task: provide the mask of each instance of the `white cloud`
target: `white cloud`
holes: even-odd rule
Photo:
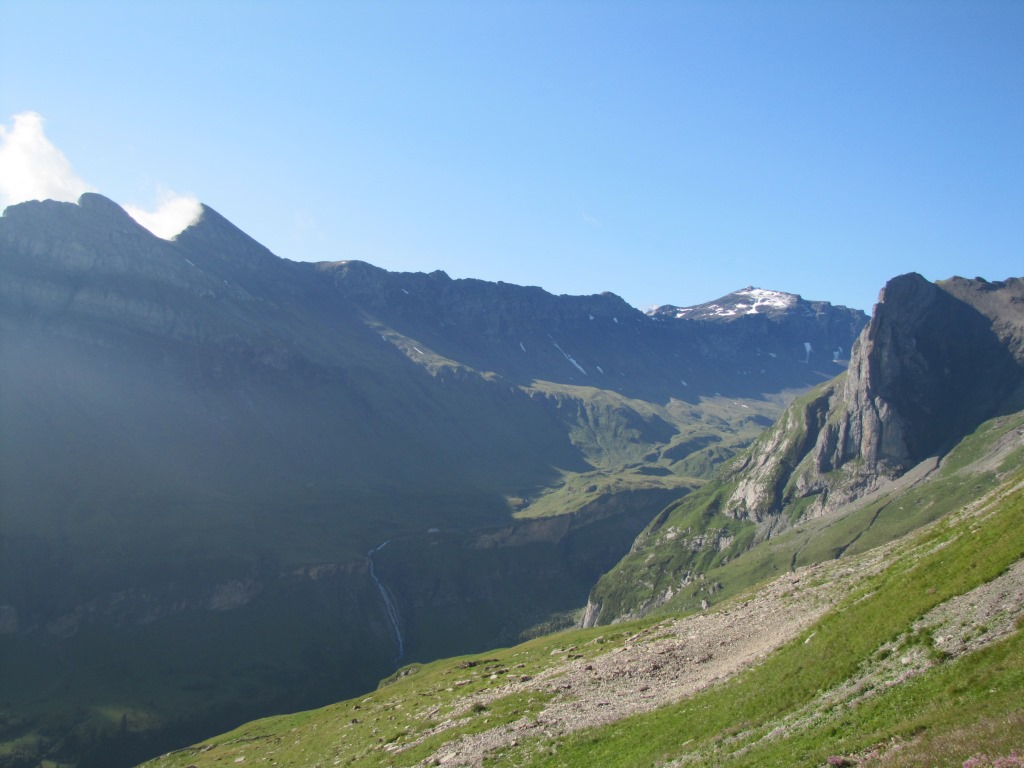
[[[47,139],[44,132],[44,118],[35,112],[24,112],[13,116],[11,129],[0,124],[0,212],[8,206],[30,200],[49,199],[66,202],[76,202],[82,193],[98,190],[77,176],[64,154]],[[169,190],[160,190],[157,209],[149,212],[135,205],[123,205],[124,209],[141,225],[162,239],[171,239],[198,219],[202,210],[199,201],[193,197],[177,195]]]
[[[123,205],[127,213],[141,225],[160,238],[170,240],[198,220],[202,212],[202,208],[198,199],[190,196],[177,195],[170,190],[165,189],[160,192],[158,207],[152,212],[133,205]]]
[[[46,138],[43,128],[44,120],[38,113],[25,112],[13,116],[11,129],[0,124],[0,210],[10,205],[30,200],[54,199],[60,201],[75,202],[82,193],[97,190],[76,175],[64,154]]]

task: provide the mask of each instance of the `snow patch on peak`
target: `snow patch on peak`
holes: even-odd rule
[[[569,362],[584,375],[587,375],[587,371],[571,356],[562,349],[556,341],[552,337],[552,342],[554,346],[565,358]]]
[[[798,299],[797,295],[748,286],[749,287],[736,291],[733,295],[753,298],[753,305],[747,310],[746,314],[758,314],[761,307],[780,309],[786,309],[792,307]]]

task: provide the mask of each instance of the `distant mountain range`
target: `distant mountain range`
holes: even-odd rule
[[[279,259],[211,209],[171,242],[154,237],[109,199],[86,193],[78,203],[30,202],[8,208],[0,222],[0,644],[4,666],[4,708],[17,714],[0,724],[0,741],[20,745],[26,766],[44,757],[115,766],[248,717],[321,703],[369,689],[398,663],[502,645],[571,622],[600,575],[613,567],[652,518],[670,502],[706,484],[714,469],[757,438],[794,396],[840,373],[867,318],[862,312],[751,287],[698,307],[641,313],[613,294],[556,297],[539,288],[450,278],[442,272],[396,274],[357,261],[311,264]]]

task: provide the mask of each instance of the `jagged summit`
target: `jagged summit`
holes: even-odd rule
[[[2,218],[6,231],[14,233],[19,232],[24,236],[30,233],[36,238],[42,238],[49,234],[54,235],[69,227],[81,228],[112,236],[127,235],[156,238],[150,232],[135,221],[121,205],[98,193],[87,192],[82,194],[77,202],[61,202],[53,200],[31,200],[8,206],[4,209]],[[45,228],[50,232],[39,231]]]
[[[172,202],[169,211],[162,207],[158,213],[148,212],[129,205],[123,206],[99,193],[85,192],[74,202],[51,200],[30,200],[10,205],[3,209],[3,217],[20,222],[39,221],[41,217],[48,220],[58,217],[65,221],[72,219],[89,222],[91,226],[118,230],[123,233],[134,230],[142,230],[148,235],[167,242],[173,242],[183,229],[195,224],[201,213],[202,206],[190,199]]]
[[[202,251],[214,258],[232,262],[236,265],[251,270],[259,270],[274,262],[289,261],[276,255],[215,210],[202,203],[200,216],[191,224],[178,234],[174,241],[185,249]]]
[[[847,432],[839,428],[834,456],[827,464],[838,465],[859,456],[871,464],[888,464],[897,472],[947,447],[1000,408],[1004,400],[1021,384],[1020,332],[1024,311],[1020,281],[998,284],[954,278],[944,283],[932,283],[913,272],[890,280],[882,291],[873,318],[862,334],[845,386]]]

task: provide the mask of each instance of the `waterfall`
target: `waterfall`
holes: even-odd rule
[[[389,539],[377,547],[368,551],[369,573],[380,593],[394,634],[398,652],[396,661],[401,660],[404,655],[404,639],[402,634],[400,616],[394,596],[386,586],[376,574],[372,555],[385,547],[390,541]]]

